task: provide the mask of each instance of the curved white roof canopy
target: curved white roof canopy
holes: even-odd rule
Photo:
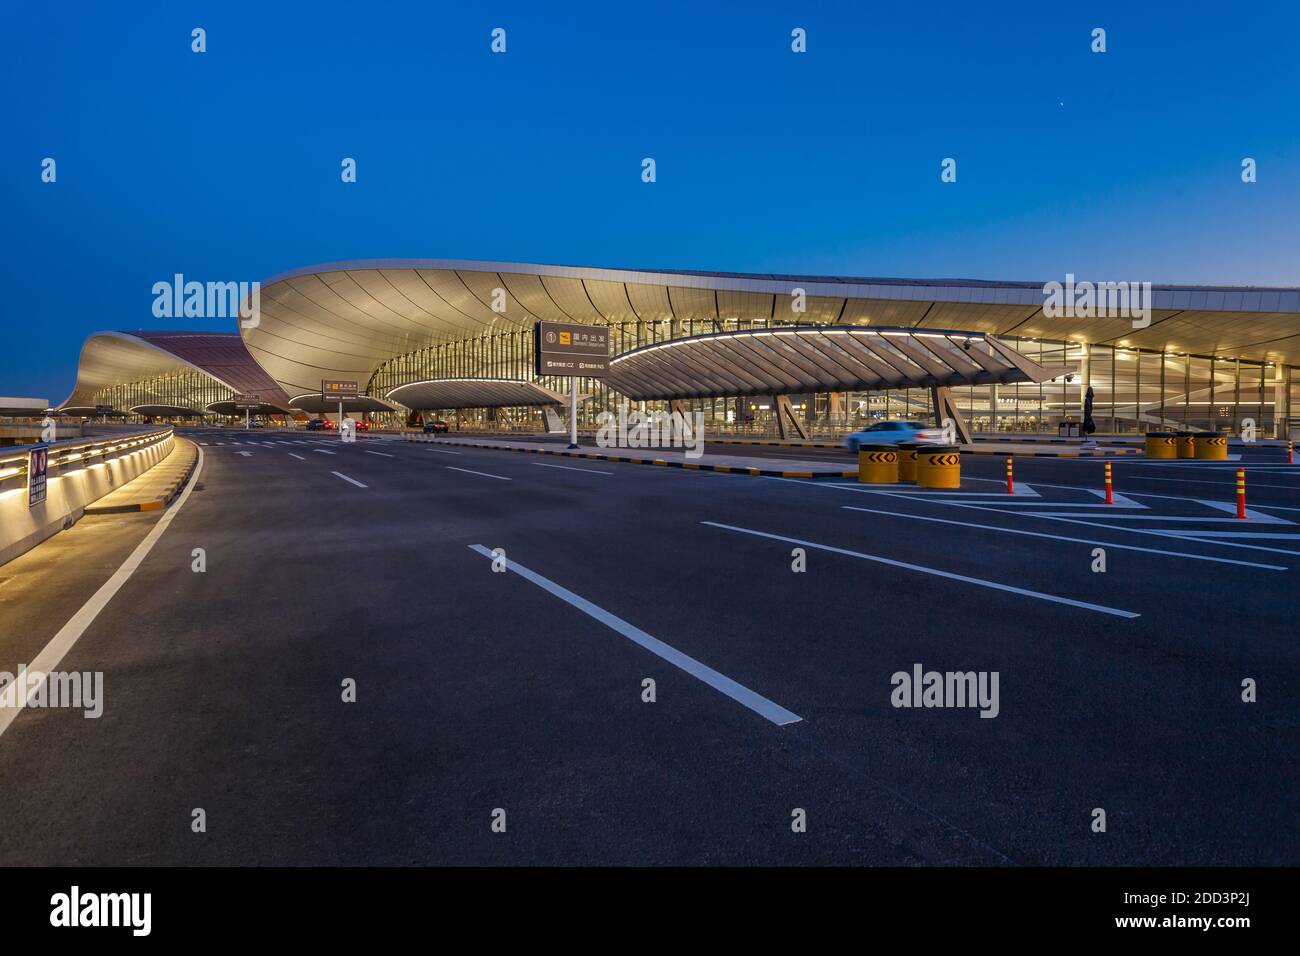
[[[364,384],[385,360],[429,346],[490,332],[530,328],[537,319],[583,323],[739,319],[746,323],[785,322],[929,329],[961,329],[981,333],[1150,348],[1300,364],[1300,288],[1154,286],[1151,324],[1138,330],[1130,318],[1046,317],[1042,282],[932,279],[926,280],[623,270],[500,262],[418,259],[380,259],[314,265],[279,275],[263,282],[258,325],[240,330],[251,354],[290,395],[318,389],[321,379],[354,379]],[[803,289],[806,311],[794,312],[794,289]]]
[[[319,414],[337,412],[340,405],[340,400],[325,400],[319,390],[298,395],[289,400],[288,404],[291,409],[309,413]],[[345,412],[369,413],[388,412],[397,410],[390,404],[366,395],[344,398],[341,403]]]
[[[667,399],[883,389],[1046,381],[1071,371],[1065,367],[1046,368],[993,339],[978,334],[850,327],[820,327],[729,332],[683,338],[637,349],[612,359],[606,382],[610,386],[636,400]]]
[[[133,406],[128,410],[129,414],[153,417],[203,418],[208,414],[204,410],[183,406],[163,403],[159,404],[142,404]]]
[[[271,401],[285,401],[282,391],[251,358],[239,337],[234,332],[164,331],[142,331],[137,332],[105,331],[92,334],[83,345],[79,359],[76,384],[70,396],[60,405],[60,409],[94,407],[94,396],[102,389],[117,385],[142,383],[168,376],[197,371],[237,393],[258,394]],[[158,404],[168,404],[163,395],[157,395]]]
[[[386,398],[415,410],[530,406],[564,404],[564,396],[534,383],[511,379],[467,378],[448,378],[407,383],[388,391]]]

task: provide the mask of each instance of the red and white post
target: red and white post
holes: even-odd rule
[[[1014,494],[1013,473],[1013,456],[1008,456],[1006,460],[1006,493],[1010,495]]]
[[[1237,508],[1235,517],[1239,519],[1247,519],[1246,509],[1245,468],[1237,468]]]
[[[1105,504],[1109,505],[1113,504],[1112,465],[1110,461],[1105,461]]]

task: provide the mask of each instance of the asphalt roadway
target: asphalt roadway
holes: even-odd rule
[[[104,673],[103,716],[88,720],[77,709],[22,709],[0,733],[0,864],[435,864],[1294,865],[1300,861],[1300,663],[1292,593],[1300,570],[1300,464],[1288,469],[1279,450],[1247,450],[1250,520],[1232,518],[1235,464],[1115,462],[1116,505],[1101,502],[1101,460],[1019,459],[1017,496],[1005,495],[1002,458],[966,458],[963,491],[946,497],[832,481],[782,480],[384,440],[227,429],[189,432],[204,453],[192,490],[165,512],[91,517],[0,570],[0,671],[31,662],[65,625],[86,624],[57,670]],[[894,673],[925,670],[997,673],[996,717],[972,707],[893,707]],[[90,623],[77,613],[162,519],[171,523]],[[1243,680],[1254,681],[1258,700],[1243,702]],[[505,570],[494,572],[493,549],[505,549]]]

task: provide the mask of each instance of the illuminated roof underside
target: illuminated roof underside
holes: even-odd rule
[[[732,332],[690,337],[633,350],[612,360],[606,384],[635,400],[669,399],[885,389],[1046,381],[1068,371],[1065,367],[1045,368],[1001,343],[980,335],[850,327],[820,327]]]
[[[889,279],[627,270],[455,260],[366,260],[310,266],[263,282],[259,323],[240,330],[252,355],[289,394],[318,390],[322,378],[367,381],[383,361],[424,347],[486,333],[527,329],[538,319],[593,324],[639,321],[664,323],[665,333],[683,319],[712,322],[736,318],[743,324],[777,322],[927,329],[966,329],[977,333],[1160,349],[1300,364],[1300,289],[1155,285],[1149,326],[1135,329],[1132,318],[1046,317],[1042,282]],[[807,311],[795,313],[793,290],[802,288]]]
[[[386,397],[409,408],[418,410],[528,406],[562,404],[565,399],[562,395],[530,382],[509,379],[458,378],[432,380],[409,383],[390,390]]]

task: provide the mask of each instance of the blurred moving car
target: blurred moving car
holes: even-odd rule
[[[942,444],[944,439],[943,430],[921,422],[901,420],[890,420],[876,423],[866,428],[849,434],[844,441],[844,448],[856,453],[860,444],[896,444],[900,442],[909,441],[925,444]]]
[[[359,432],[364,431],[369,431],[371,427],[370,423],[365,420],[356,420],[354,423],[354,430]]]
[[[445,433],[449,432],[449,425],[446,421],[438,419],[433,419],[424,423],[423,428],[423,433]]]
[[[323,430],[326,426],[324,420],[317,418],[315,419],[309,419],[305,426],[306,430]]]

